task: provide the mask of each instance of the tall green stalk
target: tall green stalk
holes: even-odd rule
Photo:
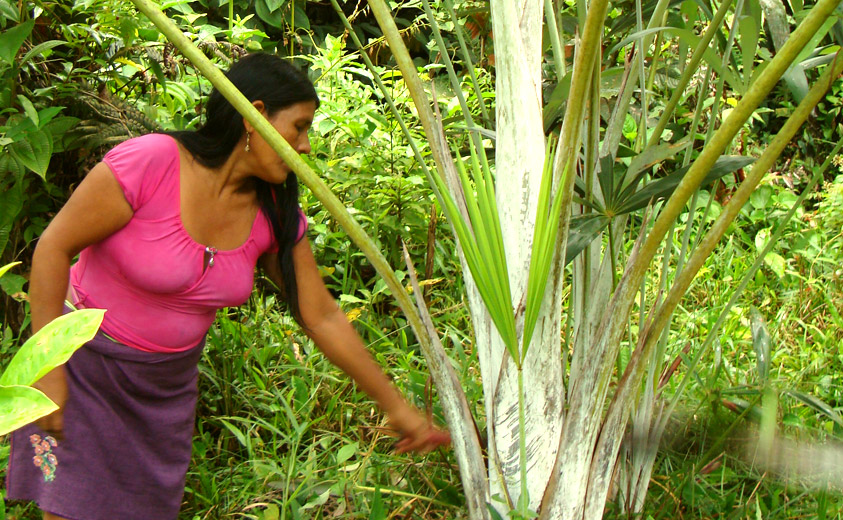
[[[756,108],[772,89],[804,46],[832,12],[839,0],[820,0],[794,32],[781,50],[767,66],[747,93],[713,136],[666,203],[641,249],[640,254],[629,266],[625,275],[629,280],[628,286],[621,288],[614,299],[620,302],[628,299],[631,288],[638,286],[669,227],[682,210],[690,197],[697,189],[712,166]]]
[[[764,175],[770,168],[830,87],[833,80],[843,73],[843,57],[838,53],[837,58],[821,77],[788,119],[759,159],[754,163],[751,171],[727,204],[714,224],[689,259],[686,266],[677,277],[665,300],[655,313],[653,321],[629,363],[626,371],[620,381],[604,422],[604,431],[596,450],[611,452],[621,439],[612,437],[611,432],[617,431],[626,420],[627,413],[641,380],[648,359],[672,313],[689,287],[694,277],[744,205]],[[604,480],[610,477],[605,468],[597,467],[593,469]]]

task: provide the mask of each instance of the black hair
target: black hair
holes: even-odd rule
[[[315,88],[306,75],[290,63],[275,55],[266,53],[254,53],[246,56],[235,62],[225,75],[250,102],[263,101],[268,117],[280,110],[300,102],[312,101],[319,105],[319,100]],[[299,230],[298,182],[294,172],[290,172],[284,184],[272,184],[255,178],[257,194],[261,210],[271,224],[278,247],[278,260],[283,283],[282,292],[294,318],[302,325],[292,252]],[[182,144],[199,163],[209,168],[218,168],[225,163],[245,132],[242,115],[214,88],[209,98],[205,110],[205,121],[196,131],[177,131],[168,133]]]

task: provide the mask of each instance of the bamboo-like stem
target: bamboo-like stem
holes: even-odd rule
[[[467,401],[464,397],[459,402],[462,420],[458,426],[452,428],[452,437],[459,465],[460,473],[470,517],[475,520],[487,520],[488,515],[484,505],[489,502],[484,460],[477,434],[476,425],[471,414]],[[436,354],[441,357],[442,362],[447,362],[446,354],[424,300],[423,292],[419,286],[415,271],[406,246],[402,245],[405,260],[421,318],[433,341]],[[460,384],[455,379],[454,384]],[[462,435],[466,439],[459,439]]]
[[[634,299],[642,280],[668,229],[728,144],[772,88],[796,56],[831,13],[839,0],[820,0],[806,17],[777,56],[767,66],[748,93],[714,135],[665,204],[651,230],[641,246],[634,249],[617,289],[604,311],[595,344],[591,348],[589,355],[614,360]],[[594,468],[595,464],[605,467],[612,467],[618,451],[610,442],[612,436],[620,437],[617,423],[610,428],[605,419],[599,433],[605,439],[592,455],[576,453],[564,446],[584,448],[584,432],[592,431],[599,426],[591,410],[601,410],[607,393],[612,364],[606,363],[586,381],[572,381],[570,407],[555,466],[554,475],[561,475],[563,468],[569,468],[564,480],[557,478],[550,483],[544,495],[543,503],[551,506],[541,511],[541,518],[549,518],[555,514],[581,514],[581,509],[573,504],[565,504],[569,493],[556,493],[562,481],[573,490],[583,485],[603,487],[608,481],[593,482],[596,477],[581,474],[583,462]],[[624,414],[627,409],[617,409],[616,414]],[[588,407],[589,413],[579,409]]]
[[[544,0],[544,8],[548,32],[551,42],[551,49],[555,65],[557,81],[561,81],[565,74],[565,51],[561,41],[559,30],[556,21],[556,13],[554,7],[553,0]]]
[[[463,93],[451,59],[434,14],[430,6],[429,0],[422,0],[422,4],[436,42],[439,49],[442,60],[445,65],[455,94],[462,110],[464,118],[469,129],[474,128],[474,122]],[[471,137],[480,139],[477,134],[473,133]],[[454,20],[455,25],[457,20]]]
[[[748,92],[713,136],[666,203],[642,246],[639,258],[630,264],[625,275],[629,280],[626,288],[621,287],[615,298],[619,303],[629,299],[631,287],[637,287],[671,224],[676,218],[715,162],[760,103],[775,85],[804,46],[831,13],[839,0],[820,0],[794,32],[781,50],[768,65]]]
[[[687,264],[677,277],[663,304],[658,311],[644,347],[648,348],[658,335],[670,314],[675,308],[690,285],[693,279],[750,196],[764,175],[774,164],[778,157],[831,86],[833,82],[843,71],[843,57],[839,50],[836,58],[781,128],[762,155],[753,165],[751,170],[722,211],[720,215],[689,258]]]
[[[813,176],[793,203],[787,213],[781,218],[767,243],[758,253],[755,261],[747,270],[738,284],[715,322],[709,330],[705,340],[694,357],[688,365],[685,375],[677,387],[670,403],[657,428],[662,431],[666,428],[667,423],[687,385],[692,378],[696,367],[704,354],[719,335],[719,331],[730,314],[730,311],[763,263],[766,256],[776,245],[779,239],[786,229],[786,225],[801,206],[805,199],[811,194],[813,189],[823,178],[824,173],[832,163],[833,159],[843,147],[843,141],[840,141],[831,151],[826,160],[815,172]]]
[[[463,56],[463,60],[468,71],[479,106],[481,112],[481,116],[484,122],[494,128],[494,123],[493,118],[490,118],[476,75],[474,68],[474,63],[468,48],[454,8],[452,0],[444,0],[444,4],[454,25],[454,33],[456,34]]]
[[[132,0],[136,7],[152,21],[158,28],[194,65],[214,86],[243,116],[294,171],[346,231],[351,239],[361,249],[384,280],[408,318],[424,349],[429,349],[429,339],[406,291],[400,283],[386,260],[362,228],[351,216],[342,204],[319,177],[303,160],[273,127],[231,83],[151,0]]]
[[[686,87],[694,75],[698,72],[697,68],[704,57],[704,52],[714,36],[721,28],[721,24],[731,5],[731,1],[723,0],[693,52],[690,60],[686,66],[677,86],[667,104],[650,138],[648,146],[655,146],[659,141],[661,136],[683,95]]]
[[[387,103],[393,115],[396,119],[409,144],[418,163],[428,180],[430,186],[437,198],[441,198],[438,188],[433,179],[432,174],[422,156],[417,143],[410,132],[390,93],[377,72],[373,63],[364,50],[364,46],[353,29],[349,21],[336,0],[331,0],[331,3],[356,46],[360,51],[360,55]]]
[[[822,76],[784,124],[725,207],[718,218],[689,259],[686,266],[677,277],[666,298],[655,314],[653,322],[639,348],[635,350],[625,373],[619,382],[615,396],[608,410],[597,452],[614,453],[621,438],[612,438],[612,433],[621,429],[626,420],[628,409],[639,385],[646,366],[646,360],[656,344],[673,311],[687,290],[695,276],[763,177],[831,86],[833,80],[843,72],[843,56],[838,52],[837,58]],[[606,479],[611,475],[604,468],[613,465],[605,460],[596,461],[593,470],[597,478]]]
[[[412,97],[425,133],[428,139],[434,161],[441,176],[451,188],[457,204],[463,215],[467,215],[464,199],[461,195],[461,190],[455,189],[459,184],[455,167],[441,130],[437,123],[423,84],[416,71],[416,67],[404,44],[399,31],[392,17],[389,7],[381,0],[369,0],[370,7],[387,41],[395,59],[403,75],[403,79]]]

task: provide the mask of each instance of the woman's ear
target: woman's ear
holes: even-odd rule
[[[257,100],[251,103],[255,108],[257,110],[266,118],[267,116],[266,111],[266,107],[263,101]],[[244,118],[243,120],[245,131],[250,134],[254,129],[252,125]]]

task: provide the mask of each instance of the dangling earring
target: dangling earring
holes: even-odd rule
[[[246,141],[245,150],[247,153],[250,152],[250,134],[251,133],[247,132]]]

